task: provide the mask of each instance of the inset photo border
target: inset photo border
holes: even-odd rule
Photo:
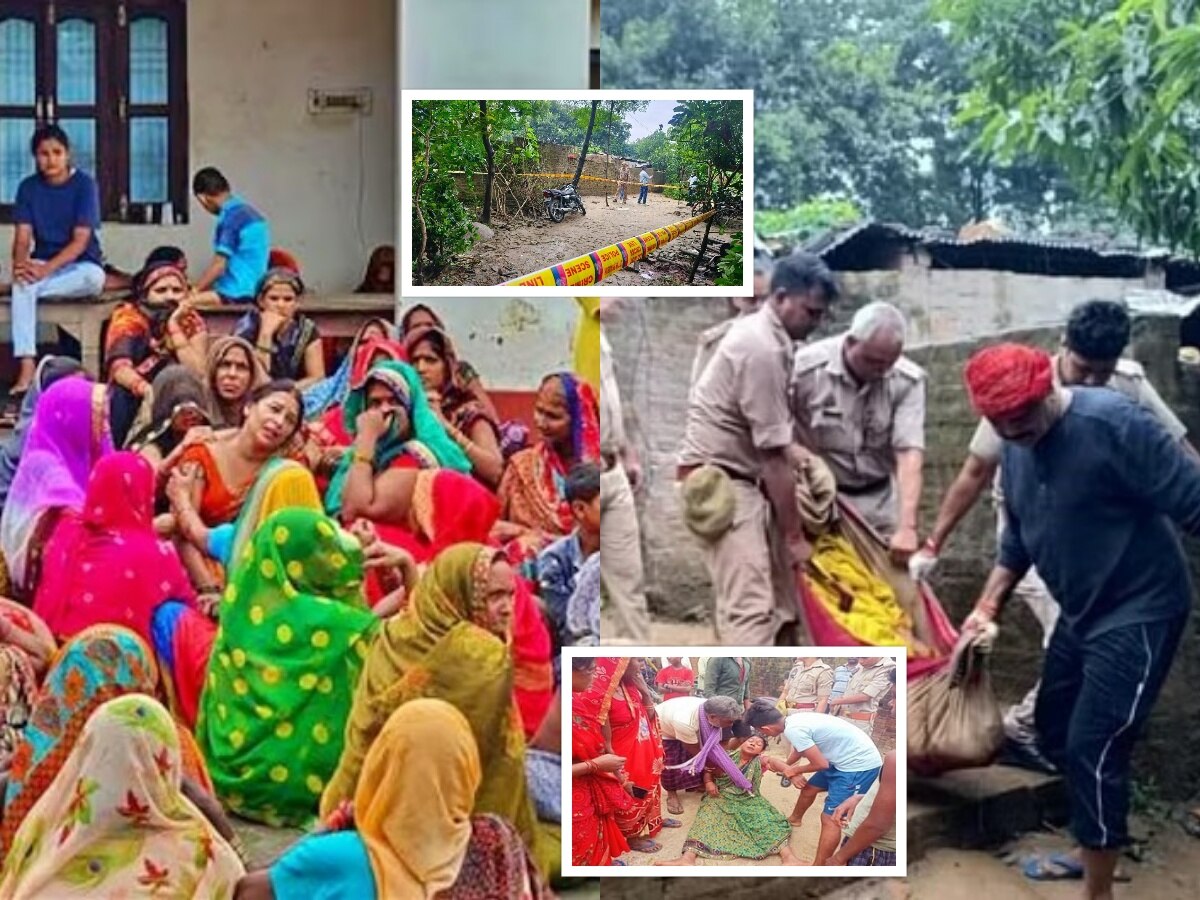
[[[753,91],[746,90],[681,91],[401,91],[401,136],[399,295],[403,298],[454,296],[485,297],[570,296],[751,296],[753,292]],[[740,122],[726,106],[731,121],[704,123],[713,102],[740,104]],[[581,148],[575,140],[592,118],[595,114],[581,177],[575,182]],[[724,136],[741,130],[741,148],[730,148]],[[639,195],[644,172],[650,178],[644,199]]]
[[[601,646],[597,647],[564,647],[562,665],[565,681],[572,677],[574,660],[582,658],[604,659],[661,658],[679,657],[689,660],[694,676],[693,694],[699,696],[706,672],[696,670],[698,660],[707,664],[717,658],[741,657],[750,661],[749,671],[745,676],[750,700],[754,700],[753,687],[763,687],[762,677],[766,677],[774,689],[768,696],[777,701],[786,680],[790,698],[795,692],[807,690],[804,674],[794,667],[799,660],[814,657],[825,662],[829,669],[836,671],[831,662],[842,663],[849,659],[885,658],[895,666],[895,688],[891,697],[883,696],[883,702],[892,701],[888,711],[894,713],[894,736],[890,736],[895,754],[896,800],[895,812],[896,864],[888,866],[840,866],[742,864],[723,864],[721,860],[700,858],[693,864],[662,866],[640,861],[645,854],[633,854],[639,861],[619,865],[575,865],[573,861],[573,767],[576,761],[573,750],[575,699],[573,692],[563,691],[562,740],[564,767],[562,792],[563,824],[563,875],[569,877],[664,877],[795,876],[800,877],[905,876],[907,872],[907,805],[906,801],[907,745],[907,696],[906,649],[901,647],[740,647],[734,648],[694,647]],[[769,738],[763,754],[786,763],[786,755],[779,756],[776,746],[789,747],[786,737]],[[804,819],[819,819],[827,793],[821,792],[805,813]],[[812,861],[804,858],[809,848],[798,849],[798,831],[794,826],[788,847],[802,863]],[[687,832],[672,842],[673,852],[664,847],[660,853],[663,859],[678,857]],[[683,828],[690,830],[699,810],[690,810],[691,805],[685,801]],[[667,791],[660,782],[656,790],[661,791],[662,816],[667,818]],[[771,771],[762,773],[761,779],[776,779],[782,788],[781,773]],[[770,660],[770,668],[756,676],[756,660],[762,665]],[[658,831],[655,840],[661,844],[669,829]],[[624,767],[619,771],[630,782],[634,781]],[[681,785],[678,793],[681,798],[687,797]],[[581,703],[580,714],[591,708]],[[732,675],[736,678],[741,672],[734,668]],[[786,799],[790,801],[794,781]],[[639,796],[630,788],[630,797]],[[785,817],[789,810],[779,810]],[[833,747],[829,752],[842,752]],[[617,756],[622,752],[614,746]],[[800,763],[806,763],[802,753]],[[811,836],[805,843],[812,844]],[[714,677],[723,677],[720,671]],[[669,764],[664,756],[663,765]]]

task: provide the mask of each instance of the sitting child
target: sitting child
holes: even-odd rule
[[[755,734],[744,741],[738,752],[737,767],[752,785],[754,791],[748,792],[735,785],[727,774],[716,774],[707,767],[704,773],[705,795],[685,841],[683,855],[677,859],[656,861],[655,865],[695,865],[698,857],[727,860],[739,858],[761,860],[778,853],[784,865],[798,865],[799,861],[789,846],[791,828],[785,816],[760,794],[763,769],[761,757],[766,748],[765,738]]]
[[[193,178],[193,191],[200,205],[217,219],[214,241],[214,257],[195,284],[194,302],[203,305],[216,305],[222,303],[249,303],[253,301],[257,285],[267,271],[270,248],[270,236],[268,224],[262,215],[233,192],[230,183],[220,171],[210,166],[199,170]]]

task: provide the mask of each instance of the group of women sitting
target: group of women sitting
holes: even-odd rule
[[[282,371],[310,353],[259,354],[259,342],[233,336],[202,343],[203,319],[160,291],[175,274],[154,268],[137,279],[143,332],[114,321],[107,383],[96,383],[67,359],[43,360],[14,435],[0,454],[0,545],[6,570],[0,624],[0,778],[4,778],[0,897],[106,895],[152,886],[174,896],[537,897],[558,873],[560,740],[550,636],[531,567],[538,551],[575,527],[561,489],[568,469],[598,457],[598,413],[592,389],[567,371],[546,376],[536,396],[534,442],[499,420],[484,388],[431,309],[413,307],[399,331],[381,319],[367,323],[334,373]],[[224,811],[265,824],[312,830],[266,870],[250,873]],[[126,441],[116,434],[121,414],[130,421]]]

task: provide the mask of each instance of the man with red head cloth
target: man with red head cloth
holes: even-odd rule
[[[997,561],[963,630],[989,639],[1008,594],[1034,564],[1061,610],[1046,653],[1035,717],[1041,750],[1064,774],[1072,804],[1072,831],[1082,847],[1086,898],[1111,898],[1114,867],[1121,847],[1128,843],[1129,767],[1133,746],[1167,676],[1190,608],[1193,589],[1174,523],[1190,534],[1200,534],[1200,466],[1152,413],[1118,392],[1099,388],[1055,386],[1049,354],[1011,343],[980,350],[966,365],[965,379],[972,404],[1003,440],[1000,463],[1007,523]]]

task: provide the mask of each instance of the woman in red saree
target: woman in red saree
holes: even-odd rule
[[[517,576],[514,597],[511,652],[514,663],[514,696],[520,712],[526,737],[531,739],[538,731],[555,697],[554,673],[551,659],[553,647],[549,631],[531,585],[526,579]]]
[[[158,606],[168,600],[177,600],[194,607],[197,597],[173,545],[155,535],[154,520],[155,475],[153,465],[138,453],[120,452],[101,458],[90,475],[83,511],[67,511],[46,546],[44,571],[35,597],[34,610],[60,639],[69,638],[94,624],[109,623],[128,627],[146,642],[151,640],[150,620]]]
[[[600,723],[607,742],[606,750],[625,758],[625,771],[631,784],[633,799],[629,809],[615,812],[616,823],[633,851],[655,853],[662,847],[652,839],[662,827],[681,827],[679,820],[663,819],[661,815],[661,778],[664,762],[662,743],[652,705],[650,692],[640,674],[642,660],[638,658],[598,658],[595,678],[589,692],[598,698]]]
[[[503,521],[496,531],[499,538],[509,542],[509,559],[518,564],[531,563],[542,549],[555,539],[571,532],[576,525],[564,492],[565,477],[574,465],[584,462],[600,463],[598,406],[593,388],[570,373],[561,372],[546,376],[542,382],[535,402],[534,421],[541,438],[535,445],[512,455],[498,490]]]
[[[617,812],[628,813],[633,803],[631,795],[623,786],[624,772],[623,760],[608,750],[600,721],[601,695],[591,690],[597,660],[587,657],[572,658],[572,792],[571,796],[572,836],[572,865],[623,865],[616,858],[631,849],[616,820]]]

